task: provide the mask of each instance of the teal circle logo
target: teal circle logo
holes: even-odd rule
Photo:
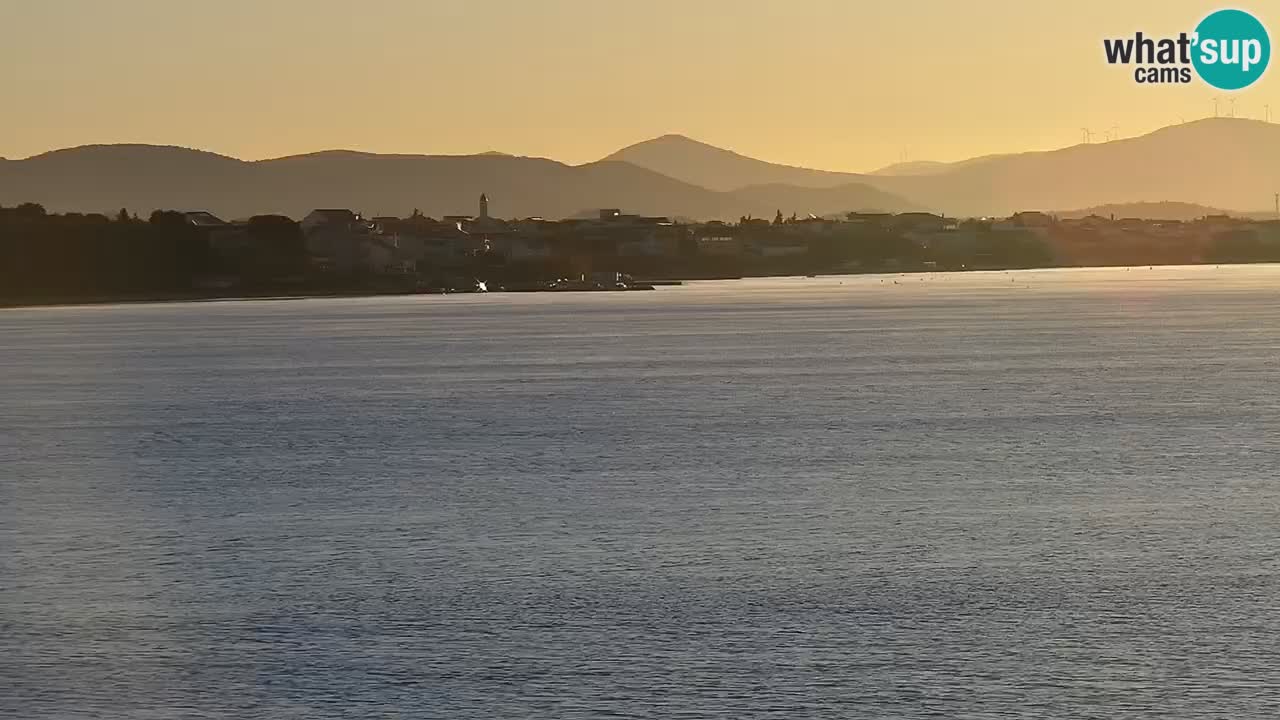
[[[1204,18],[1196,28],[1195,48],[1192,60],[1197,73],[1209,85],[1222,90],[1238,90],[1250,86],[1263,75],[1269,63],[1271,51],[1269,35],[1261,22],[1248,12],[1234,9],[1223,9],[1215,12]]]

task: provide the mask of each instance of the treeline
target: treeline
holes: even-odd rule
[[[1052,266],[1056,261],[1050,243],[1032,232],[992,231],[989,226],[956,233],[942,242],[921,241],[890,229],[851,226],[846,229],[790,239],[807,244],[806,252],[774,254],[768,249],[787,242],[787,235],[771,235],[774,230],[767,228],[740,234],[745,249],[736,255],[702,254],[691,234],[676,255],[655,257],[593,257],[593,269],[618,270],[637,277],[711,277],[938,270],[958,270],[988,268],[1026,268]]]
[[[1280,232],[1263,233],[1252,231],[1232,231],[1217,235],[1206,254],[1206,261],[1217,263],[1245,263],[1280,262]]]
[[[808,271],[824,272],[836,269],[855,269],[859,271],[936,269],[941,270],[958,270],[980,268],[1020,268],[1041,267],[1054,264],[1054,255],[1048,242],[1031,232],[1019,231],[993,232],[989,226],[965,229],[934,242],[918,241],[904,234],[885,229],[862,229],[836,233],[816,238],[811,243],[810,252],[791,261]],[[773,260],[769,258],[751,259],[745,260],[746,268],[770,264]]]
[[[305,243],[297,222],[281,216],[260,216],[249,220],[245,247],[214,252],[207,232],[188,223],[184,215],[173,211],[156,211],[146,221],[122,211],[112,218],[99,214],[49,214],[41,205],[25,204],[10,208],[0,207],[0,299],[15,300],[169,295],[193,292],[203,279],[234,274],[249,284],[271,284],[305,269]]]

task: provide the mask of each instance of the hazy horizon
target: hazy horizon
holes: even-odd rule
[[[1080,142],[1083,127],[1127,137],[1214,114],[1213,97],[1220,96],[1219,112],[1253,119],[1280,112],[1280,83],[1271,72],[1249,90],[1227,95],[1202,85],[1143,87],[1102,59],[1101,39],[1135,32],[1177,34],[1220,5],[1200,2],[1136,2],[1121,6],[1086,0],[1051,18],[1041,8],[994,0],[962,8],[932,0],[912,0],[871,8],[830,0],[805,0],[783,6],[750,0],[682,5],[666,0],[628,7],[559,0],[530,5],[382,0],[353,13],[335,0],[222,3],[216,7],[138,0],[100,6],[54,0],[10,9],[10,26],[26,28],[0,48],[10,99],[0,135],[0,156],[17,159],[64,147],[103,143],[144,143],[198,148],[251,161],[334,148],[383,153],[472,154],[489,151],[552,158],[573,164],[594,161],[630,144],[666,134],[679,134],[775,163],[864,173],[904,160],[956,161],[983,155],[1059,148]],[[1263,2],[1231,3],[1271,21]]]

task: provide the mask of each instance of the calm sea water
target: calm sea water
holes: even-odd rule
[[[1263,718],[1280,711],[1280,267],[1206,267],[765,280],[697,284],[648,293],[546,294],[164,304],[0,310],[0,716],[19,718]]]

